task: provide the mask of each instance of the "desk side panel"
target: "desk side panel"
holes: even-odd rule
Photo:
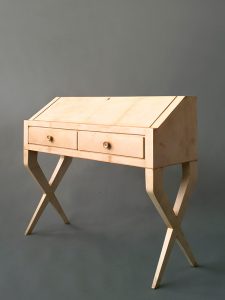
[[[188,161],[192,161],[197,160],[197,102],[197,97],[186,96],[180,103],[172,112],[165,121],[161,124],[159,128],[154,128],[153,131],[153,167],[156,168]]]
[[[28,143],[28,125],[29,121],[28,120],[24,120],[24,127],[23,142],[24,147],[26,150]]]

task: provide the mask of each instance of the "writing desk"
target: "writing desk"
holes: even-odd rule
[[[189,262],[193,266],[197,265],[196,261],[181,228],[181,223],[183,216],[186,202],[196,179],[197,160],[196,141],[196,97],[186,96],[165,96],[161,97],[58,97],[53,100],[36,114],[28,120],[24,121],[24,162],[41,187],[44,193],[32,218],[25,233],[31,234],[46,205],[50,202],[62,218],[65,223],[70,223],[55,195],[55,191],[71,162],[73,157],[76,157],[145,168],[146,191],[167,227],[166,235],[152,285],[153,289],[158,287],[175,240],[179,244]],[[176,200],[173,208],[169,203],[163,187],[163,170],[167,165],[182,164],[182,177]],[[59,161],[49,181],[46,178],[37,160],[38,152],[60,155]]]

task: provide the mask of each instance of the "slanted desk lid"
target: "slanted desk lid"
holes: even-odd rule
[[[176,97],[174,96],[156,96],[152,97],[146,96],[141,97],[60,97],[55,99],[48,105],[31,118],[33,120],[77,123],[84,124],[96,124],[121,126],[150,127],[157,119],[168,107],[172,103]]]

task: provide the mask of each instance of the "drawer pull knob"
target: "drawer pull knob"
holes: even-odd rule
[[[49,142],[53,142],[54,139],[53,136],[47,135],[47,139]]]
[[[111,144],[109,142],[105,141],[104,143],[103,141],[103,147],[106,149],[110,149],[111,148]]]

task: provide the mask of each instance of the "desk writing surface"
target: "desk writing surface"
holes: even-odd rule
[[[61,97],[54,101],[50,106],[35,117],[34,120],[45,121],[67,122],[89,124],[95,125],[100,124],[112,126],[112,125],[121,126],[150,127],[153,122],[163,113],[176,97],[174,96],[157,96],[149,97],[144,96],[142,97]]]

